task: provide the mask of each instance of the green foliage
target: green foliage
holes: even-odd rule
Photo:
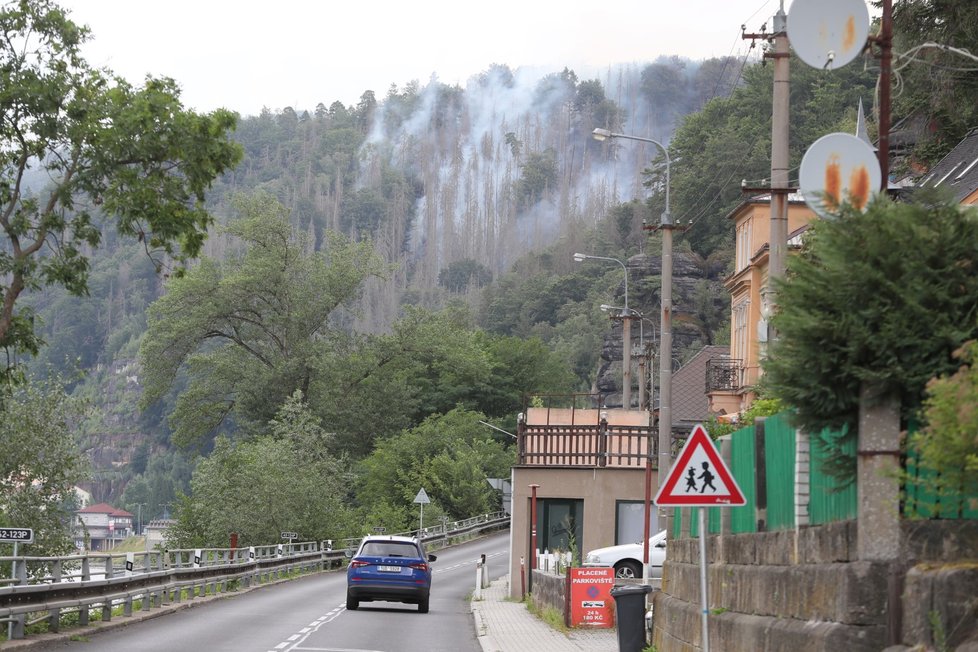
[[[438,284],[454,293],[462,293],[471,287],[480,288],[492,281],[492,274],[485,266],[470,258],[452,262],[439,272]]]
[[[478,422],[486,417],[480,413],[457,408],[442,415],[431,416],[419,425],[381,442],[362,463],[362,474],[358,484],[357,495],[364,508],[373,513],[379,504],[387,509],[410,509],[414,497],[421,486],[425,488],[434,505],[439,507],[451,518],[465,518],[474,514],[495,511],[498,507],[498,498],[486,480],[491,477],[507,477],[515,458],[512,452],[486,434],[488,429]]]
[[[732,247],[732,233],[727,216],[743,199],[740,181],[745,180],[752,185],[764,185],[762,180],[770,177],[771,128],[770,123],[773,75],[773,66],[752,65],[743,69],[743,84],[728,97],[720,96],[707,103],[699,112],[688,115],[677,129],[669,144],[672,161],[672,219],[681,224],[695,223],[683,236],[696,252],[706,257],[719,249]],[[798,166],[805,151],[817,137],[836,131],[854,132],[857,106],[860,98],[866,103],[872,96],[876,75],[857,66],[848,66],[830,71],[817,70],[793,60],[791,64],[791,85],[790,112],[792,126],[789,147],[791,168]],[[653,199],[653,214],[658,214],[664,207],[659,192]]]
[[[575,390],[575,378],[565,359],[551,349],[539,338],[522,339],[515,337],[495,336],[480,332],[479,339],[491,359],[491,373],[473,389],[477,408],[493,418],[516,414],[522,407],[522,398],[532,393],[567,394]]]
[[[978,39],[978,5],[968,0],[902,0],[893,6],[894,51],[908,55],[906,59],[895,57],[894,62],[899,72],[900,92],[893,94],[893,109],[896,116],[911,117],[926,127],[919,130],[920,141],[915,145],[911,161],[927,165],[935,162],[951,150],[978,122],[978,73],[972,59],[948,48],[969,50]],[[919,49],[916,47],[927,43],[938,45]]]
[[[940,473],[940,482],[943,486],[957,490],[962,487],[978,490],[978,363],[978,341],[970,340],[955,352],[955,358],[961,361],[961,366],[954,373],[933,379],[928,383],[923,415],[927,425],[913,436],[913,442],[919,449],[921,466]]]
[[[173,544],[182,547],[207,546],[226,546],[232,533],[238,533],[240,546],[277,541],[283,530],[296,531],[302,540],[338,539],[346,536],[352,526],[348,511],[343,504],[348,477],[343,461],[331,456],[325,447],[329,437],[303,404],[301,394],[295,394],[275,417],[269,431],[247,441],[232,442],[223,436],[218,438],[211,454],[199,463],[193,475],[191,497],[183,497],[177,511],[177,521],[173,533]]]
[[[742,428],[753,425],[755,418],[771,416],[784,411],[785,406],[779,399],[765,398],[757,398],[750,407],[740,415],[737,422],[731,423],[723,423],[718,421],[715,416],[711,416],[706,428],[711,438],[715,440],[721,437],[732,433]]]
[[[148,461],[145,472],[135,472],[136,459],[132,470],[136,473],[126,484],[119,500],[121,506],[135,515],[140,516],[143,525],[154,519],[160,518],[169,513],[170,507],[178,503],[178,495],[189,493],[193,467],[180,451],[171,450],[155,454]]]
[[[0,10],[0,26],[6,36],[0,43],[0,84],[4,119],[0,123],[0,280],[3,308],[0,312],[0,346],[8,352],[8,363],[0,372],[5,381],[11,380],[10,354],[37,352],[42,343],[34,331],[31,308],[14,311],[17,300],[46,286],[59,286],[78,297],[87,294],[90,264],[88,253],[102,241],[93,206],[113,219],[116,231],[139,241],[161,270],[164,259],[184,263],[198,254],[212,219],[202,202],[213,180],[238,162],[242,151],[227,138],[237,118],[224,109],[204,116],[182,108],[178,87],[172,79],[150,77],[138,88],[104,70],[92,69],[78,54],[89,33],[71,22],[63,11],[48,0],[5,4]],[[30,187],[33,180],[47,185]]]
[[[467,311],[447,309],[436,314],[421,308],[408,307],[388,334],[352,337],[337,355],[319,357],[317,375],[310,387],[310,401],[324,421],[331,424],[337,431],[337,449],[359,458],[371,452],[375,443],[417,423],[430,414],[447,412],[457,404],[475,405],[479,398],[474,390],[489,376],[492,362],[473,329]]]
[[[46,381],[31,380],[17,387],[0,392],[0,525],[7,527],[25,527],[34,529],[35,542],[30,546],[30,554],[36,556],[54,556],[67,554],[74,550],[71,537],[72,510],[76,508],[74,485],[82,481],[88,469],[87,459],[78,448],[72,436],[72,427],[81,417],[85,408],[81,401],[69,397],[64,391],[64,379],[53,377]],[[0,544],[3,556],[13,554],[9,544]],[[0,573],[9,573],[9,565],[0,565]]]
[[[978,218],[973,210],[962,209],[951,199],[921,189],[911,204],[895,204],[885,199],[876,199],[864,214],[846,206],[838,218],[813,222],[802,254],[789,259],[787,281],[779,285],[779,311],[772,321],[780,334],[764,366],[764,383],[768,391],[794,410],[796,422],[810,433],[848,429],[846,437],[855,437],[861,388],[867,387],[875,399],[894,398],[900,402],[905,420],[915,415],[922,405],[927,383],[933,376],[952,373],[957,367],[952,354],[967,340],[978,337],[978,269]],[[853,472],[851,462],[843,475]]]
[[[517,201],[525,208],[529,208],[542,199],[554,188],[557,178],[557,165],[554,151],[549,149],[543,152],[532,152],[526,157],[526,161],[521,167],[521,175],[515,190]]]
[[[329,324],[330,315],[357,296],[365,279],[382,274],[383,268],[368,242],[353,244],[337,236],[331,238],[329,249],[311,253],[303,237],[294,232],[281,205],[264,193],[237,202],[245,218],[228,226],[228,232],[242,242],[243,251],[220,262],[205,259],[184,277],[170,280],[168,294],[149,307],[149,329],[139,352],[145,380],[144,407],[163,397],[184,369],[190,374],[189,387],[177,397],[175,410],[170,419],[174,429],[174,441],[184,446],[199,443],[232,413],[239,424],[264,424],[295,389],[307,390],[314,380],[316,358],[331,352],[330,341],[340,336]]]

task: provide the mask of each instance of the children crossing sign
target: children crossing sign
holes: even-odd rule
[[[726,465],[702,425],[696,425],[654,498],[657,505],[671,507],[689,507],[740,506],[746,504],[746,499]]]

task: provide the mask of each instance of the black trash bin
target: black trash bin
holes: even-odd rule
[[[653,590],[651,586],[634,584],[615,586],[610,592],[616,604],[617,633],[619,652],[641,652],[646,647],[645,624],[645,596]]]

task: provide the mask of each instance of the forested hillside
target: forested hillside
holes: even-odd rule
[[[313,250],[321,250],[332,231],[355,241],[369,241],[381,259],[392,266],[382,279],[369,280],[344,326],[357,332],[385,333],[410,303],[436,310],[461,297],[479,317],[482,291],[524,259],[531,261],[555,243],[624,256],[644,248],[641,202],[618,209],[614,234],[607,234],[608,214],[620,201],[645,196],[643,168],[656,156],[652,147],[615,148],[595,142],[589,135],[595,126],[648,135],[667,143],[679,118],[742,83],[739,60],[693,62],[672,58],[652,64],[609,69],[604,79],[580,80],[570,69],[535,79],[503,66],[493,66],[462,88],[439,84],[394,86],[379,100],[368,90],[357,106],[322,105],[306,110],[284,109],[241,118],[234,137],[244,148],[243,162],[218,180],[208,194],[208,203],[222,225],[237,218],[233,197],[263,190],[284,204],[290,222]],[[84,428],[83,443],[95,459],[98,481],[92,485],[98,498],[115,498],[130,481],[156,504],[170,502],[189,477],[189,468],[172,449],[166,417],[173,405],[163,400],[141,411],[136,404],[144,384],[134,362],[149,305],[161,295],[163,279],[137,243],[129,243],[107,230],[92,272],[89,297],[76,297],[50,287],[32,297],[46,345],[34,368],[80,369],[86,377],[77,390],[92,397],[100,409]],[[586,388],[600,352],[600,334],[608,322],[593,316],[573,337],[580,385]],[[228,257],[236,245],[216,227],[204,245],[203,256],[218,260]],[[609,270],[583,270],[584,290]]]
[[[463,404],[491,418],[512,419],[519,406],[508,397],[528,391],[589,391],[617,356],[604,340],[612,327],[596,306],[613,302],[622,291],[620,267],[572,263],[574,250],[625,259],[642,253],[631,289],[632,307],[654,316],[658,311],[657,237],[642,229],[663,211],[664,161],[656,146],[635,142],[599,143],[590,137],[595,126],[651,138],[671,147],[673,217],[687,228],[677,239],[676,364],[701,346],[727,340],[726,296],[721,282],[729,261],[731,236],[725,216],[741,199],[739,179],[767,176],[770,126],[762,117],[770,105],[770,67],[731,59],[692,62],[670,57],[651,64],[609,69],[602,79],[580,79],[569,69],[534,80],[504,66],[493,66],[461,88],[436,83],[392,86],[382,99],[366,91],[356,106],[322,104],[308,110],[289,108],[241,118],[234,136],[244,149],[243,161],[216,181],[207,199],[219,222],[203,246],[201,274],[213,264],[224,284],[242,260],[242,231],[225,229],[248,215],[239,201],[260,192],[282,204],[285,218],[307,254],[330,253],[332,236],[371,247],[379,265],[340,311],[330,313],[329,341],[351,355],[305,371],[284,358],[272,376],[244,372],[245,358],[166,371],[140,369],[135,358],[147,327],[147,308],[162,295],[162,278],[140,248],[107,232],[93,271],[88,298],[49,289],[33,297],[48,345],[34,366],[77,367],[86,374],[75,391],[92,399],[98,410],[82,427],[82,443],[96,463],[95,497],[127,504],[145,503],[155,516],[189,487],[192,451],[208,452],[217,434],[250,431],[273,418],[293,389],[303,388],[321,421],[337,433],[331,447],[359,459],[388,438],[425,418]],[[794,164],[816,133],[853,128],[857,101],[872,89],[873,75],[853,68],[828,74],[798,66],[792,102],[799,128],[791,133]],[[442,345],[472,327],[484,328],[489,339],[447,355]],[[266,378],[246,391],[263,402],[226,392],[232,378]],[[458,355],[488,356],[489,368],[507,371],[490,380]],[[432,386],[420,390],[390,383],[428,375]],[[432,371],[453,358],[461,376],[441,377]],[[342,378],[351,372],[369,380],[347,385]],[[149,382],[156,401],[140,403]],[[529,352],[535,339],[548,351]],[[386,378],[369,370],[380,361]],[[571,375],[551,367],[558,359]],[[451,306],[455,316],[436,317]],[[412,304],[424,312],[405,314]]]

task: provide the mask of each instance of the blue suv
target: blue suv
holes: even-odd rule
[[[371,535],[363,538],[356,553],[352,555],[347,571],[347,588],[346,609],[355,611],[362,602],[378,600],[417,604],[419,613],[428,613],[431,581],[431,568],[429,563],[436,560],[435,554],[426,555],[419,539],[401,536]]]

